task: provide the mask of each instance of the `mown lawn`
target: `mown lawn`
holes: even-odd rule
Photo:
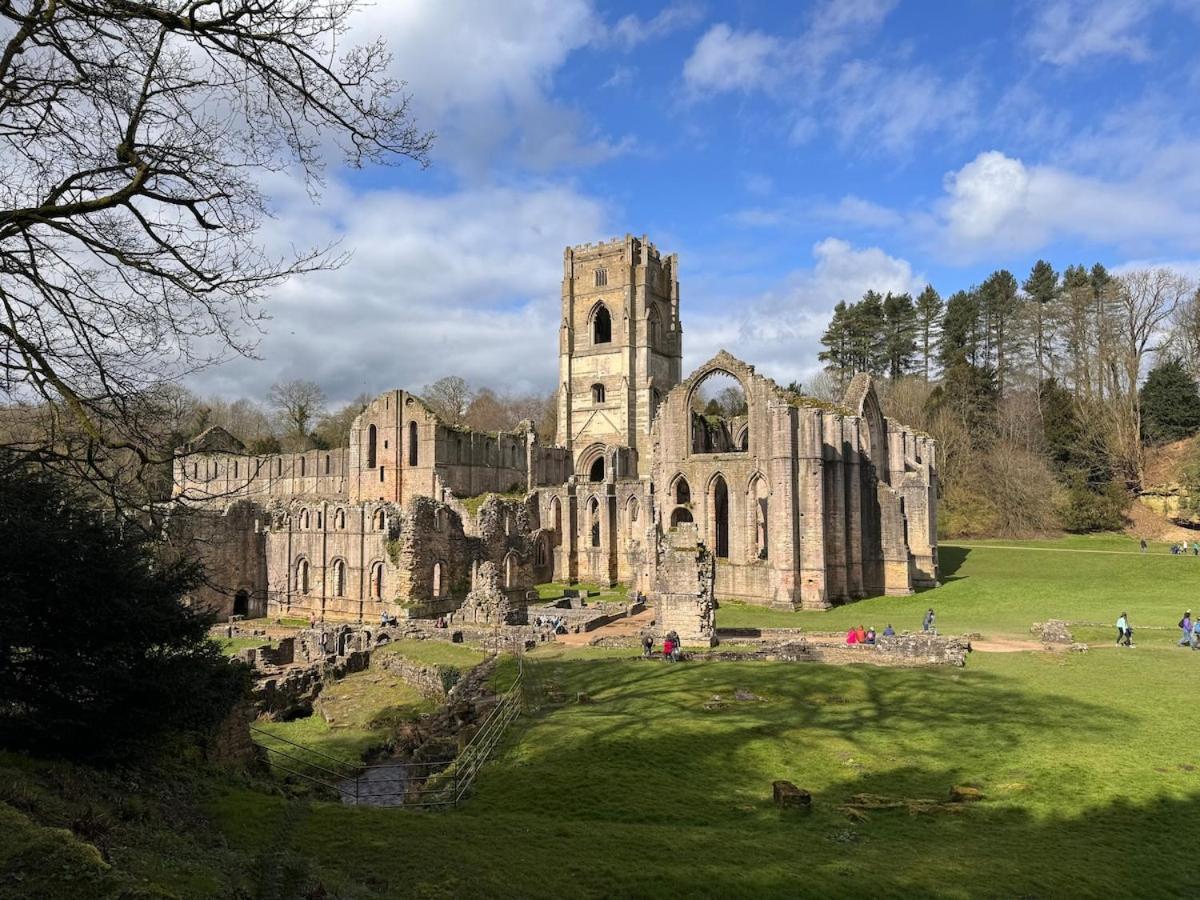
[[[13,846],[42,848],[0,853],[0,897],[20,896],[17,871],[51,871],[65,898],[69,879],[85,888],[74,896],[116,896],[98,888],[117,882],[159,886],[180,896],[314,896],[318,881],[328,896],[352,900],[392,897],[831,896],[945,897],[1192,896],[1197,892],[1189,861],[1200,829],[1200,746],[1195,713],[1200,653],[1172,647],[1167,630],[1132,651],[1099,646],[1087,653],[974,653],[965,669],[896,670],[761,662],[668,664],[636,659],[636,651],[539,648],[529,659],[546,694],[568,698],[519,720],[478,779],[474,796],[463,808],[442,814],[354,808],[285,796],[254,781],[199,771],[178,808],[202,810],[206,818],[165,832],[129,823],[119,789],[86,794],[115,823],[104,844],[114,872],[87,855],[86,827],[72,832],[85,792],[65,811],[43,796],[64,780],[57,770],[39,776],[36,792],[20,790],[29,775],[0,756],[0,801]],[[1126,607],[1137,625],[1179,618],[1175,609],[1200,579],[1200,563],[1168,556],[1058,554],[973,546],[962,549],[944,588],[902,601],[922,610],[933,597],[941,619],[963,630],[1022,635],[1030,622],[1054,616],[1105,622]],[[962,784],[980,787],[985,800],[957,811],[911,816],[905,809],[872,811],[857,820],[842,807],[855,793],[902,799],[940,799]],[[810,815],[780,812],[770,803],[771,781],[786,778],[814,793]],[[738,688],[759,699],[734,701]],[[51,824],[67,832],[35,831]]]
[[[943,545],[938,549],[944,585],[906,597],[877,597],[822,612],[806,611],[788,612],[723,601],[717,613],[718,627],[797,627],[815,630],[842,630],[859,623],[882,630],[889,622],[898,630],[919,630],[924,611],[932,606],[937,612],[937,628],[944,633],[981,633],[986,637],[1028,637],[1030,624],[1052,618],[1099,626],[1085,632],[1088,639],[1097,640],[1123,610],[1129,613],[1138,641],[1166,641],[1185,610],[1200,596],[1200,558],[1171,556],[1164,545],[1154,545],[1142,555],[1135,540],[1122,536],[1101,535],[1032,542],[957,542]]]
[[[456,644],[445,641],[429,639],[425,640],[405,639],[391,642],[374,653],[400,655],[412,661],[428,665],[439,665],[450,666],[463,670],[468,670],[483,661],[487,656],[486,652],[466,644]]]

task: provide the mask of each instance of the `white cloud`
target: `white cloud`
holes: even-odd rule
[[[434,149],[434,161],[448,161],[470,173],[483,173],[510,159],[506,154],[514,151],[517,163],[537,168],[596,162],[628,149],[628,143],[589,132],[580,113],[554,99],[553,77],[571,54],[605,31],[587,0],[513,0],[503,3],[474,3],[467,0],[407,0],[369,5],[353,18],[353,39],[361,44],[382,37],[393,55],[395,76],[406,81],[420,125],[437,131],[441,137]]]
[[[856,247],[844,239],[829,237],[812,246],[813,266],[794,271],[776,287],[744,303],[730,299],[715,305],[720,311],[688,315],[685,319],[685,370],[701,363],[722,348],[757,366],[761,372],[781,382],[802,380],[818,368],[819,339],[838,300],[857,301],[868,289],[886,293],[919,292],[926,282],[907,260],[891,256],[879,247]],[[741,309],[743,313],[731,320],[730,310]]]
[[[1200,180],[1173,178],[1183,160],[1148,160],[1142,176],[1120,182],[1085,176],[1050,165],[1030,165],[992,149],[945,177],[945,196],[937,207],[940,237],[955,251],[969,257],[978,257],[996,249],[1031,250],[1063,236],[1079,237],[1140,252],[1151,246],[1158,252],[1171,247],[1194,250],[1200,246]]]
[[[701,4],[693,2],[678,2],[665,7],[652,18],[645,20],[635,14],[628,14],[619,19],[612,28],[611,35],[613,40],[627,49],[631,49],[643,43],[659,39],[677,31],[697,25],[704,17],[704,10]]]
[[[273,319],[259,348],[260,360],[239,359],[202,374],[190,385],[201,392],[262,397],[273,380],[301,377],[316,380],[335,401],[396,387],[418,389],[445,374],[459,374],[474,382],[512,390],[551,390],[555,383],[562,247],[608,234],[608,213],[599,202],[564,186],[544,185],[522,190],[510,188],[469,188],[436,198],[393,189],[355,196],[334,184],[320,210],[309,206],[301,190],[285,206],[266,238],[270,249],[309,244],[340,234],[354,256],[344,268],[295,279],[276,292],[269,306]]]
[[[977,98],[975,88],[969,79],[946,81],[926,67],[898,68],[857,60],[843,66],[831,90],[830,113],[843,142],[848,145],[864,137],[892,152],[909,152],[919,137],[934,132],[960,136],[975,130]]]
[[[1028,45],[1041,61],[1060,66],[1071,66],[1093,56],[1118,56],[1140,61],[1146,60],[1150,54],[1142,28],[1155,5],[1154,0],[1056,0],[1041,5],[1029,29]]]
[[[698,92],[748,91],[768,86],[784,76],[782,61],[785,45],[779,39],[757,31],[735,31],[723,22],[714,26],[701,37],[684,65],[683,72],[684,81],[691,90]]]

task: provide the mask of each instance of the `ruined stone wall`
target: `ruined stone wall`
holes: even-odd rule
[[[266,612],[268,592],[266,538],[268,519],[255,504],[241,499],[221,506],[179,507],[173,510],[167,525],[173,544],[195,555],[204,567],[206,582],[185,598],[185,602],[214,612],[220,621],[234,614],[249,616],[262,615]]]
[[[346,475],[348,450],[342,449],[326,451],[314,450],[302,453],[255,456],[240,452],[184,452],[177,455],[174,464],[173,496],[186,502],[209,501],[220,503],[238,499],[249,499],[264,504],[273,499],[285,499],[301,496],[347,499]]]
[[[701,540],[698,527],[693,523],[684,523],[666,532],[658,532],[657,550],[658,558],[654,596],[655,630],[660,637],[674,630],[684,646],[712,646],[716,643],[714,585],[714,559]]]

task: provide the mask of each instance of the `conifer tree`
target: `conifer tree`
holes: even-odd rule
[[[921,352],[922,372],[924,380],[929,382],[931,358],[936,349],[942,318],[944,305],[939,293],[928,283],[916,300],[915,311],[918,344]]]

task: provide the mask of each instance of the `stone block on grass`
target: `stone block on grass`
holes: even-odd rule
[[[811,809],[812,799],[810,792],[799,788],[790,781],[778,780],[773,783],[773,799],[776,806],[782,809],[796,809],[807,811]]]

